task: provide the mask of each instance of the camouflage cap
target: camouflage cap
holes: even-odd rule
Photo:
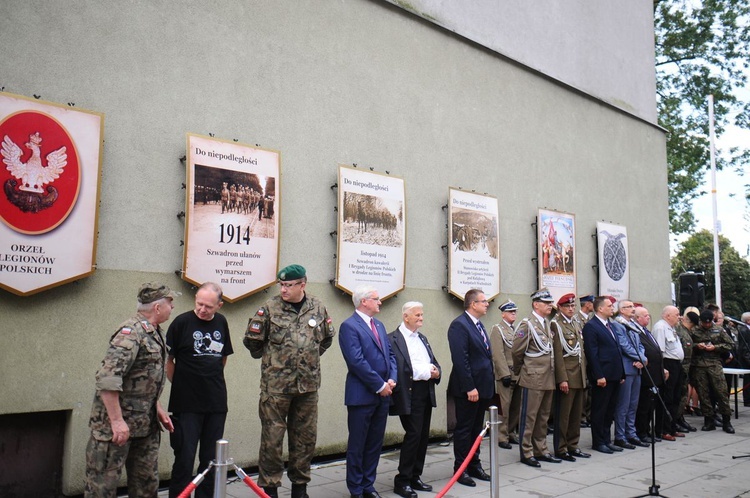
[[[305,268],[300,265],[294,264],[281,269],[277,275],[278,280],[283,281],[287,281],[300,279],[306,276],[306,272]]]
[[[140,304],[147,304],[168,297],[173,299],[181,295],[181,293],[173,291],[163,283],[153,282],[155,283],[144,283],[140,288],[138,292],[137,299]]]

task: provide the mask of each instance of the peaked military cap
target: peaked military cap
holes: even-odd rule
[[[499,306],[499,308],[502,312],[517,311],[517,306],[513,301],[509,300]]]
[[[540,301],[544,302],[553,303],[554,300],[549,291],[545,286],[544,288],[540,289],[535,292],[530,296],[533,301]]]
[[[595,298],[593,295],[589,294],[590,295],[584,295],[579,297],[579,301],[580,303],[589,302],[593,302]]]

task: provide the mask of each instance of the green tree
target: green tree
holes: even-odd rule
[[[719,240],[722,298],[722,307],[726,314],[738,318],[745,311],[750,310],[750,263],[741,257],[733,247],[728,239],[720,235]],[[680,245],[679,251],[672,259],[672,279],[677,282],[680,274],[687,271],[692,271],[705,274],[705,294],[706,302],[715,302],[716,297],[714,263],[713,258],[713,234],[707,230],[703,230],[693,235]]]
[[[693,228],[695,221],[692,211],[692,201],[704,193],[699,189],[710,166],[707,96],[713,93],[715,104],[715,129],[718,138],[730,123],[743,128],[750,128],[750,102],[740,102],[736,92],[746,84],[750,41],[750,3],[746,0],[653,0],[655,29],[657,107],[659,124],[668,131],[667,143],[670,231],[674,234],[687,233]],[[717,167],[732,166],[739,169],[750,156],[749,150],[724,150],[717,162]]]

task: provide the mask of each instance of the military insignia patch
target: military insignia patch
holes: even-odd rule
[[[328,318],[327,318],[326,322],[327,324],[331,324],[332,320],[330,317]]]
[[[317,323],[315,319],[310,319],[308,323],[308,324],[310,327],[314,327],[318,324]]]
[[[251,332],[258,333],[260,332],[260,324],[258,323],[253,322],[252,324],[251,322],[249,329]]]
[[[523,338],[525,335],[523,331],[521,330],[519,330],[516,335],[519,338]]]
[[[125,335],[127,335],[131,334],[132,330],[132,329],[128,327],[125,327],[121,329],[121,333]]]
[[[264,316],[265,312],[263,308],[260,308],[256,313],[257,316]]]

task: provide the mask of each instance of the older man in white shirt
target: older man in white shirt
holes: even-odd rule
[[[662,352],[664,360],[664,367],[668,372],[668,377],[665,381],[662,396],[667,409],[672,418],[665,416],[662,431],[662,439],[674,442],[676,437],[684,437],[683,433],[677,431],[675,424],[680,398],[680,389],[683,373],[681,365],[684,355],[682,344],[674,328],[680,319],[679,309],[674,306],[666,306],[662,312],[661,319],[654,326],[652,334]]]

